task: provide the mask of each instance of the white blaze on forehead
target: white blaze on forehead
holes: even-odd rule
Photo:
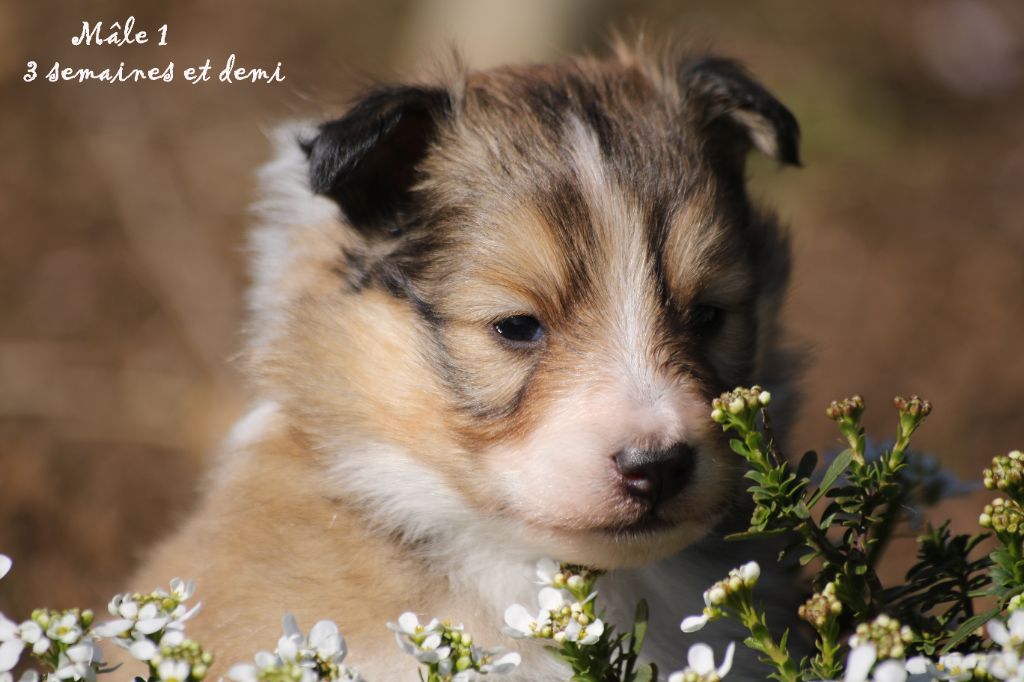
[[[603,304],[600,333],[608,336],[601,341],[613,355],[610,359],[621,370],[621,377],[639,401],[654,402],[664,393],[666,377],[659,376],[653,354],[660,310],[644,217],[636,201],[628,197],[605,171],[605,161],[594,133],[574,116],[569,122],[567,137],[571,144],[574,165],[582,193],[590,211],[592,223],[589,227],[595,236],[599,252],[594,254],[593,283],[595,298]]]

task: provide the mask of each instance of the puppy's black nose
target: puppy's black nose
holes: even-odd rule
[[[665,449],[628,448],[618,453],[614,458],[616,467],[623,478],[625,487],[630,495],[650,502],[654,505],[667,501],[679,493],[691,478],[696,464],[696,452],[694,448],[684,443],[678,443]]]

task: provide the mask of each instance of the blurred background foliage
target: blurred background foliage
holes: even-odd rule
[[[928,0],[841,2],[682,0],[436,0],[140,2],[117,0],[84,2],[0,0],[0,549],[17,563],[0,592],[0,611],[23,615],[31,606],[97,604],[120,588],[139,553],[186,512],[219,441],[247,403],[245,388],[230,362],[238,347],[245,277],[244,239],[256,168],[268,158],[265,131],[284,118],[334,115],[367,83],[428,73],[454,42],[477,68],[515,60],[545,60],[585,50],[602,53],[610,30],[647,26],[648,30],[743,59],[803,123],[805,170],[784,172],[765,160],[751,161],[752,184],[792,225],[796,252],[794,284],[786,315],[790,336],[814,354],[801,384],[806,402],[793,443],[818,449],[834,446],[837,436],[822,411],[830,399],[859,391],[869,400],[868,431],[881,438],[893,432],[892,394],[919,392],[937,407],[916,441],[962,477],[976,477],[988,458],[1024,444],[1024,72],[1024,6],[1015,0]],[[284,68],[284,84],[136,84],[22,82],[26,60],[81,66],[191,66],[211,57],[216,65],[234,51],[243,65]],[[121,21],[131,13],[142,30],[168,23],[168,46],[72,47],[83,20]],[[963,528],[973,528],[984,494],[941,506]]]

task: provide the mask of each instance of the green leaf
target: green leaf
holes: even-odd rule
[[[816,452],[812,450],[805,453],[802,457],[798,465],[796,474],[798,478],[808,478],[817,466],[817,456]]]
[[[656,674],[654,666],[651,664],[645,664],[638,668],[631,682],[654,682]]]
[[[637,605],[634,618],[634,624],[630,644],[630,651],[634,654],[638,655],[641,651],[648,627],[649,611],[648,605],[646,599],[641,599]]]
[[[818,490],[807,502],[807,507],[813,507],[830,488],[835,482],[846,470],[849,466],[853,458],[853,451],[848,448],[839,454],[829,466],[824,475]]]
[[[973,633],[977,628],[982,626],[1001,612],[1000,608],[996,607],[986,612],[974,616],[963,622],[959,628],[955,631],[941,651],[944,654],[948,652],[961,641]]]
[[[744,458],[748,458],[750,454],[748,449],[743,441],[739,439],[731,439],[729,442],[731,449],[736,453],[744,457]]]

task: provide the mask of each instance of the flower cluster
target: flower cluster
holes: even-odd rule
[[[983,469],[983,482],[986,489],[1003,491],[1014,496],[1019,496],[1024,490],[1024,453],[1018,450],[1014,450],[1004,456],[998,456],[993,459],[991,468]]]
[[[506,652],[501,648],[485,649],[476,646],[470,633],[466,632],[461,624],[457,625],[433,619],[425,625],[421,625],[415,613],[407,612],[400,616],[397,623],[389,623],[388,627],[394,631],[400,647],[427,667],[427,682],[462,682],[469,679],[472,672],[506,674],[516,669],[521,661],[520,654],[513,652]]]
[[[32,613],[30,619],[18,624],[0,614],[0,674],[7,674],[18,663],[23,652],[28,649],[37,660],[53,670],[53,678],[60,680],[92,680],[102,667],[101,652],[89,630],[93,620],[92,611],[75,609],[60,611],[38,609]],[[35,679],[36,673],[30,671],[24,679]]]
[[[932,406],[930,401],[920,398],[916,395],[912,395],[909,399],[899,396],[893,398],[893,404],[901,414],[905,413],[912,417],[926,417],[932,412]]]
[[[566,565],[559,566],[549,559],[544,559],[537,564],[537,575],[543,586],[538,593],[539,611],[535,617],[532,612],[520,604],[510,605],[505,612],[506,634],[516,638],[532,638],[549,639],[559,644],[568,642],[583,646],[592,645],[599,641],[604,631],[604,622],[595,614],[593,602],[597,594],[591,589],[598,574],[586,568]]]
[[[834,582],[830,582],[819,592],[814,593],[798,610],[799,617],[808,622],[817,629],[822,629],[832,620],[842,613],[842,605],[836,594],[836,586]]]
[[[718,619],[725,615],[723,608],[728,605],[736,607],[749,602],[751,590],[760,576],[760,566],[755,562],[748,562],[742,566],[731,570],[726,578],[717,582],[703,593],[705,607],[701,615],[685,617],[680,626],[683,632],[691,633],[702,629],[707,623]]]
[[[170,591],[157,589],[149,593],[129,593],[115,595],[108,605],[108,612],[116,618],[100,625],[94,630],[98,635],[112,638],[117,645],[127,649],[135,659],[148,664],[153,679],[198,682],[204,679],[214,657],[194,641],[186,638],[184,630],[186,622],[195,616],[201,608],[200,602],[190,607],[186,603],[195,593],[195,582],[174,578],[170,584]]]
[[[844,419],[859,420],[864,411],[865,405],[863,399],[859,394],[839,401],[833,400],[826,409],[826,416],[834,420],[839,421]]]
[[[730,415],[734,418],[741,418],[748,416],[769,405],[771,401],[771,394],[757,385],[749,388],[738,387],[732,391],[724,393],[712,401],[712,420],[720,424],[726,424],[730,419]]]
[[[289,614],[283,618],[283,634],[274,653],[263,651],[257,654],[252,664],[238,664],[230,667],[227,678],[233,682],[356,682],[362,679],[356,671],[344,665],[343,661],[347,653],[347,646],[335,623],[325,620],[315,624],[308,636],[300,630],[294,617]]]
[[[849,642],[851,649],[870,644],[874,646],[877,659],[882,660],[903,658],[906,650],[906,645],[914,641],[914,634],[909,626],[901,626],[899,622],[885,614],[881,614],[870,623],[862,623],[858,625]]]
[[[1024,532],[1024,510],[1018,502],[1001,498],[995,498],[991,503],[985,506],[983,512],[979,517],[979,524],[985,528],[992,528],[996,533],[1014,535]]]

